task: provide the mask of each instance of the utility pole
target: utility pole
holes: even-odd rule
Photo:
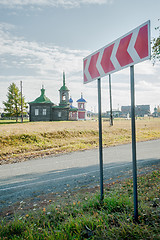
[[[112,101],[111,88],[111,76],[109,73],[109,85],[110,99],[110,126],[113,126],[113,118],[112,105]]]
[[[21,121],[23,124],[23,105],[22,92],[22,81],[20,81],[21,91]]]

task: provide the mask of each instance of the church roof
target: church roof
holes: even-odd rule
[[[87,101],[83,98],[83,94],[81,92],[81,98],[77,100],[77,102],[84,103]]]
[[[69,103],[73,103],[73,100],[70,96]]]
[[[60,89],[59,91],[69,91],[67,87],[63,85]]]
[[[70,111],[74,112],[72,111],[78,111],[78,108],[74,107],[75,106],[70,106],[69,112]]]
[[[60,89],[59,91],[69,91],[69,90],[65,85],[65,73],[63,71],[63,85]]]
[[[59,105],[57,106],[52,106],[52,108],[59,109],[69,109],[71,107],[67,106],[62,105],[64,106]]]
[[[33,103],[52,103],[49,98],[45,96],[45,90],[43,86],[42,85],[41,94],[41,95],[33,101],[28,104]]]

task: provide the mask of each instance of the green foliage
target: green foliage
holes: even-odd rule
[[[16,117],[16,120],[18,120],[18,117],[21,116],[22,113],[21,108],[21,94],[18,88],[15,84],[16,83],[12,83],[8,88],[7,99],[6,103],[5,101],[3,102],[4,106],[5,116],[8,117]],[[25,102],[25,98],[23,97],[22,96],[23,113],[26,113],[27,108],[27,104]]]
[[[152,57],[154,65],[156,61],[156,60],[160,60],[160,26],[159,26],[156,28],[154,29],[159,31],[159,36],[157,38],[153,38],[152,43],[153,44],[152,49]],[[160,20],[159,18],[158,21]]]
[[[0,236],[12,236],[11,240],[12,238],[13,240],[16,235],[17,238],[15,239],[18,239],[18,237],[22,236],[24,231],[26,230],[25,223],[22,221],[17,220],[15,221],[14,221],[8,224],[5,224],[7,225],[2,227],[2,225],[0,225]]]
[[[155,64],[156,59],[160,60],[160,36],[158,37],[153,39],[152,44],[153,42],[152,53],[153,51],[152,57]]]

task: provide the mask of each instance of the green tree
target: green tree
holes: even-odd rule
[[[18,121],[18,117],[22,115],[22,110],[24,115],[25,113],[26,115],[27,106],[27,102],[26,104],[24,96],[22,96],[22,104],[23,108],[21,110],[21,93],[18,88],[15,84],[16,83],[12,83],[8,88],[7,98],[8,98],[6,102],[4,101],[3,103],[5,107],[4,108],[5,116],[8,117],[16,117],[16,122]]]
[[[156,60],[160,60],[160,26],[159,26],[154,29],[159,31],[159,36],[157,38],[153,38],[152,43],[152,55],[153,63],[157,62],[156,61]],[[158,21],[160,20],[159,18]]]

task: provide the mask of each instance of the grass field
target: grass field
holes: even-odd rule
[[[9,219],[7,218],[0,219],[0,239],[27,239],[31,240],[44,239],[70,240],[75,239],[79,240],[86,239],[93,239],[97,240],[104,239],[109,240],[114,239],[119,240],[126,239],[132,239],[137,240],[141,239],[146,240],[156,240],[160,239],[160,220],[159,216],[160,212],[160,198],[159,194],[160,186],[160,170],[154,170],[153,172],[138,177],[139,214],[138,222],[134,222],[133,215],[133,183],[131,178],[121,182],[114,182],[105,186],[105,193],[104,202],[99,202],[99,189],[96,189],[92,192],[87,190],[83,193],[76,192],[68,197],[67,194],[60,198],[54,201],[50,199],[45,199],[46,207],[37,205],[34,206],[34,210],[30,211],[17,212],[15,216]],[[19,209],[23,209],[22,202]]]
[[[53,239],[57,240],[76,239],[93,239],[97,240],[102,239],[133,239],[156,240],[160,239],[160,232],[159,228],[160,224],[160,171],[157,169],[138,177],[138,211],[139,213],[138,222],[135,222],[133,216],[134,209],[133,202],[133,179],[120,180],[105,185],[104,190],[104,200],[102,203],[99,198],[99,186],[91,189],[84,188],[77,191],[60,193],[52,198],[48,198],[48,196],[44,196],[43,202],[34,204],[31,211],[27,201],[20,202],[16,210],[13,205],[14,215],[6,211],[0,221],[0,239]],[[76,122],[42,122],[32,123],[28,122],[24,123],[12,123],[0,124],[0,164],[15,162],[38,156],[94,148],[98,147],[98,121],[88,121],[80,122]],[[114,127],[110,127],[108,121],[103,121],[103,145],[104,147],[127,143],[131,142],[131,121],[127,120],[114,120]],[[136,131],[137,141],[143,141],[160,138],[160,119],[136,119]]]
[[[69,122],[32,122],[18,123],[0,124],[0,164],[4,164],[9,163],[20,161],[34,157],[47,155],[51,154],[64,153],[74,151],[94,148],[98,147],[99,136],[98,135],[98,121],[79,121],[73,122],[67,121]],[[102,126],[103,130],[103,146],[105,147],[112,146],[120,144],[131,143],[131,120],[114,120],[114,127],[110,127],[110,126],[108,121],[104,121]],[[143,141],[160,138],[160,118],[150,118],[145,119],[140,119],[136,120],[136,133],[137,141]]]

